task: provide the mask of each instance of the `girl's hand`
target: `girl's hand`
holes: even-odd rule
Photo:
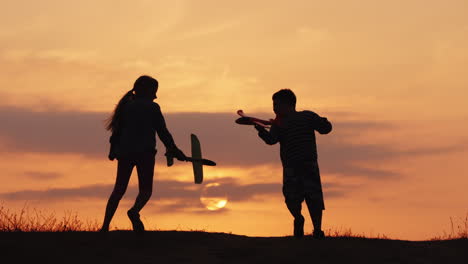
[[[176,147],[174,147],[170,149],[167,149],[166,154],[166,156],[170,157],[174,157],[178,160],[181,161],[185,161],[187,159],[185,154],[179,149]]]
[[[112,161],[117,157],[116,151],[115,153],[115,148],[114,144],[111,143],[110,149],[109,151],[108,158],[111,162]]]
[[[110,152],[108,155],[109,160],[112,161],[116,158],[116,156],[114,152]]]
[[[175,157],[180,161],[184,161],[188,158],[186,156],[180,149],[176,148],[174,154]]]

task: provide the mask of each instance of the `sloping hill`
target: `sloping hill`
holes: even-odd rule
[[[394,240],[353,238],[329,238],[322,240],[315,240],[311,238],[297,239],[290,237],[250,237],[219,233],[166,231],[156,231],[148,232],[143,235],[137,235],[130,231],[116,231],[103,234],[92,232],[0,232],[0,262],[6,263],[136,263],[298,263],[468,263],[468,239],[417,242]]]

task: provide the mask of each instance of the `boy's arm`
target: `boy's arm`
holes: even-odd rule
[[[331,122],[329,122],[327,118],[318,116],[317,113],[314,119],[314,129],[318,131],[321,134],[327,134],[331,132],[332,130],[332,126]]]
[[[255,125],[256,130],[257,128],[258,134],[258,135],[266,144],[271,145],[277,144],[279,140],[278,129],[276,125],[272,125],[269,132],[264,127],[257,125]]]
[[[168,130],[166,126],[166,123],[159,106],[158,104],[155,104],[155,112],[154,119],[158,136],[165,146],[167,150],[167,152],[174,156],[179,160],[185,160],[186,157],[184,153],[176,146],[172,136]]]

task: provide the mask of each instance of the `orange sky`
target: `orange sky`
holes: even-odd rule
[[[196,133],[200,138],[205,156],[218,162],[218,167],[206,169],[205,183],[218,182],[223,186],[229,200],[225,209],[209,213],[198,200],[203,186],[193,186],[190,166],[179,164],[173,168],[166,168],[162,160],[156,165],[155,192],[152,200],[142,212],[150,227],[162,229],[200,229],[249,235],[269,236],[288,235],[291,231],[291,218],[282,200],[278,148],[263,145],[252,128],[236,126],[233,122],[237,108],[267,118],[271,117],[271,94],[283,87],[291,88],[298,96],[298,109],[309,109],[329,118],[335,124],[333,134],[318,137],[320,165],[327,209],[324,215],[324,226],[331,229],[350,228],[355,232],[370,235],[385,234],[394,238],[418,240],[437,236],[450,229],[450,218],[464,217],[468,210],[466,161],[468,157],[466,92],[468,57],[468,2],[462,0],[338,1],[238,1],[227,3],[216,1],[43,1],[6,1],[0,11],[0,145],[2,179],[0,201],[3,206],[16,209],[25,205],[61,213],[67,210],[77,211],[81,217],[101,220],[106,200],[112,188],[116,163],[106,160],[108,134],[104,131],[102,122],[140,74],[150,74],[160,81],[158,100],[177,143],[188,153],[189,133]],[[114,223],[120,228],[130,227],[123,210],[130,207],[136,193],[130,190],[117,213]],[[312,230],[309,220],[305,230]]]

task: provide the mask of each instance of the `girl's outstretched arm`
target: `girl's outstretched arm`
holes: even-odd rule
[[[177,147],[170,132],[169,131],[166,126],[165,120],[163,116],[160,108],[158,104],[155,103],[155,111],[154,115],[155,119],[156,131],[159,137],[165,146],[167,150],[168,151],[166,152],[175,157],[179,160],[185,160],[186,158],[185,154]]]

